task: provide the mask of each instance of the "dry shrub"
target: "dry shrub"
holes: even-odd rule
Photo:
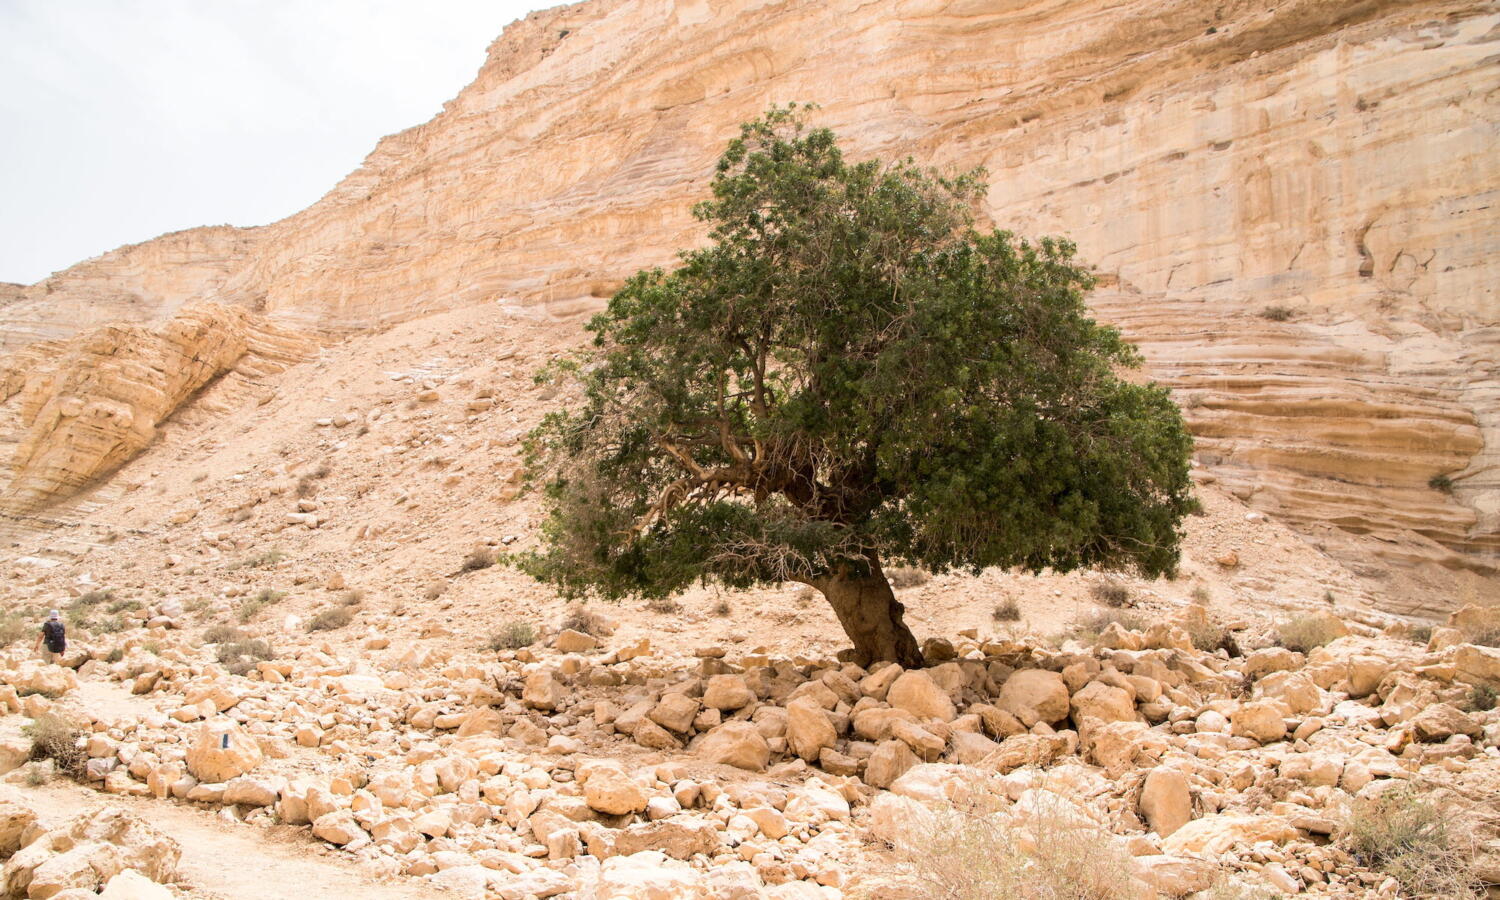
[[[318,487],[314,479],[309,476],[302,476],[297,481],[295,487],[295,495],[299,498],[308,498],[316,495]]]
[[[647,602],[646,609],[654,613],[668,615],[679,614],[682,610],[682,605],[674,598],[665,597],[661,598],[655,598]]]
[[[81,779],[84,775],[88,757],[81,744],[84,734],[71,723],[55,715],[43,714],[24,727],[23,731],[31,740],[29,758],[33,760],[52,760],[57,770],[75,779]]]
[[[1411,786],[1403,785],[1385,791],[1377,797],[1355,800],[1340,842],[1361,864],[1397,879],[1405,893],[1418,897],[1462,898],[1478,896],[1481,889],[1475,870],[1476,840],[1463,824],[1472,819],[1416,792]]]
[[[1069,630],[1064,634],[1064,639],[1073,638],[1087,644],[1097,639],[1110,624],[1118,624],[1121,628],[1131,631],[1140,631],[1146,629],[1146,623],[1139,615],[1126,611],[1112,610],[1098,612],[1074,621]]]
[[[582,605],[575,604],[568,609],[559,627],[564,630],[569,629],[597,637],[603,636],[606,629],[602,618],[591,610]]]
[[[1287,321],[1294,317],[1295,311],[1290,307],[1282,305],[1268,305],[1261,310],[1260,315],[1261,317],[1272,321],[1281,322]]]
[[[275,653],[266,641],[258,639],[240,640],[220,645],[215,656],[230,674],[245,675],[254,668],[257,662],[272,659]]]
[[[1021,611],[1017,601],[1013,598],[1008,597],[996,604],[992,611],[992,617],[995,621],[1008,622],[1019,621],[1021,617]]]
[[[730,615],[732,611],[731,605],[727,599],[721,598],[711,608],[712,614],[718,617],[726,617]]]
[[[5,647],[25,637],[30,630],[27,624],[20,615],[13,612],[0,613],[0,647]]]
[[[1032,900],[1131,900],[1138,896],[1132,877],[1131,861],[1107,831],[1063,809],[1056,815],[1040,814],[1012,817],[993,811],[1004,804],[984,801],[982,795],[965,806],[929,808],[926,815],[916,816],[891,849],[889,881],[863,896],[869,898],[898,896],[912,900],[991,900],[1010,897]],[[900,888],[892,892],[890,881]]]
[[[886,573],[888,581],[893,589],[903,589],[920,586],[929,582],[931,578],[930,574],[919,569],[904,566],[893,568]]]
[[[1278,643],[1285,648],[1306,654],[1317,648],[1329,643],[1338,637],[1327,619],[1317,616],[1299,616],[1277,625]]]
[[[434,582],[425,589],[423,594],[424,598],[430,601],[440,598],[448,589],[448,585],[443,582]]]
[[[1211,621],[1199,621],[1195,620],[1183,624],[1195,648],[1204,652],[1212,653],[1220,649],[1229,649],[1234,646],[1232,636],[1228,629]]]
[[[1134,605],[1132,593],[1124,583],[1112,578],[1106,578],[1093,583],[1089,589],[1090,594],[1098,604],[1112,608],[1128,608]]]
[[[1425,645],[1430,642],[1434,630],[1432,625],[1428,624],[1411,625],[1407,630],[1407,635],[1408,639],[1416,643]]]
[[[1500,647],[1500,629],[1489,629],[1474,632],[1466,636],[1469,643],[1477,645],[1492,647]]]
[[[353,614],[348,606],[337,606],[321,610],[308,624],[306,630],[310,633],[319,631],[334,630],[347,626],[353,620]]]
[[[469,553],[460,569],[465,572],[481,570],[493,566],[496,561],[495,554],[486,547],[477,547]]]
[[[490,651],[512,650],[519,649],[532,645],[536,640],[536,631],[532,623],[521,621],[513,621],[508,623],[491,638],[487,646]]]
[[[1195,602],[1206,605],[1211,599],[1211,593],[1205,586],[1199,585],[1193,588],[1190,595]]]
[[[1497,702],[1497,692],[1487,685],[1476,685],[1471,688],[1466,700],[1466,705],[1469,710],[1475,712],[1483,712],[1495,709]]]
[[[344,592],[339,598],[339,602],[346,606],[354,607],[361,605],[365,598],[365,591],[358,589],[351,589]]]

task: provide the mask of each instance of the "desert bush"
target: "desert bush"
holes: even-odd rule
[[[913,820],[890,849],[887,877],[901,887],[900,896],[914,900],[988,900],[1021,896],[1032,900],[1126,900],[1137,896],[1132,883],[1131,862],[1105,830],[1079,818],[1068,809],[1056,815],[1031,814],[1017,819],[993,811],[1004,804],[983,802],[982,797],[963,806],[930,808]],[[890,896],[888,882],[863,896],[870,898]]]
[[[1283,647],[1305,654],[1334,640],[1337,636],[1327,619],[1317,616],[1298,616],[1277,625],[1277,642]]]
[[[331,474],[332,470],[331,464],[327,461],[323,461],[311,472],[311,477],[320,480],[326,478]]]
[[[448,589],[448,585],[443,582],[434,582],[427,587],[423,593],[424,598],[430,601],[440,598]]]
[[[250,598],[241,603],[237,614],[240,622],[245,623],[250,621],[264,609],[266,605],[263,601],[255,598]]]
[[[25,637],[30,630],[29,626],[19,614],[12,612],[6,612],[0,615],[0,647],[8,646]]]
[[[316,481],[308,475],[304,475],[297,480],[294,491],[296,497],[301,498],[308,498],[316,495],[318,488]]]
[[[1183,624],[1195,648],[1201,651],[1212,653],[1222,648],[1227,649],[1232,643],[1232,636],[1228,629],[1211,621],[1194,621]]]
[[[1019,621],[1021,617],[1021,612],[1018,602],[1013,598],[1007,597],[996,604],[992,611],[992,617],[995,621],[1008,622]]]
[[[586,607],[580,604],[575,604],[568,609],[560,625],[561,629],[569,629],[597,637],[602,636],[605,629],[602,618]]]
[[[679,614],[682,610],[682,606],[676,599],[668,597],[660,597],[649,600],[646,605],[646,609],[654,613],[668,615]]]
[[[75,779],[81,779],[85,773],[87,756],[81,745],[84,733],[70,722],[52,714],[43,714],[24,727],[22,732],[31,739],[29,758],[33,760],[52,760],[57,770]]]
[[[258,639],[244,639],[220,645],[216,653],[216,658],[231,674],[244,675],[253,669],[257,662],[272,659],[275,653],[266,641]]]
[[[732,611],[731,605],[728,600],[720,597],[711,609],[712,614],[718,617],[726,617],[730,615]]]
[[[105,661],[109,663],[114,663],[119,662],[124,659],[125,651],[123,647],[114,647],[106,654]]]
[[[904,566],[891,568],[886,573],[890,586],[894,589],[904,589],[923,585],[929,582],[931,578],[930,574],[920,569]]]
[[[1095,582],[1089,587],[1089,592],[1095,601],[1102,605],[1112,608],[1126,608],[1134,605],[1131,591],[1126,585],[1116,579],[1106,578]]]
[[[219,624],[206,629],[202,634],[203,643],[215,644],[230,643],[244,639],[245,635],[239,629],[229,625]]]
[[[113,634],[125,630],[129,625],[122,616],[107,616],[93,624],[93,630],[105,634]]]
[[[74,602],[74,606],[91,606],[111,600],[113,596],[113,591],[107,589],[103,590],[93,590],[85,593],[77,598]]]
[[[1410,640],[1416,643],[1425,645],[1430,641],[1433,633],[1433,626],[1426,624],[1421,624],[1408,627],[1407,635]]]
[[[1475,842],[1464,826],[1465,817],[1405,785],[1384,791],[1378,797],[1355,800],[1340,840],[1344,847],[1363,865],[1395,878],[1404,891],[1418,897],[1460,898],[1476,896],[1479,887],[1474,868]]]
[[[1211,598],[1211,593],[1205,586],[1197,585],[1190,593],[1191,599],[1200,604],[1206,604],[1210,602]]]
[[[273,548],[247,558],[240,563],[238,567],[259,568],[272,567],[287,557],[285,552],[277,548]]]
[[[494,552],[484,547],[479,547],[472,550],[464,560],[460,570],[467,572],[485,569],[494,565],[496,561]]]
[[[1295,311],[1290,307],[1282,305],[1268,305],[1261,310],[1260,315],[1261,317],[1272,321],[1281,322],[1287,321],[1294,317]]]
[[[1432,489],[1448,494],[1452,493],[1454,489],[1454,483],[1449,475],[1439,474],[1431,477],[1428,482],[1428,486]]]
[[[1068,630],[1063,633],[1063,639],[1076,639],[1086,644],[1091,643],[1111,624],[1118,624],[1121,628],[1132,631],[1145,630],[1146,622],[1135,613],[1117,610],[1097,612],[1074,621]]]
[[[140,601],[135,599],[123,599],[112,602],[108,607],[108,612],[115,614],[130,611],[137,611],[141,609],[142,605]]]
[[[306,628],[309,633],[318,631],[333,630],[347,626],[353,620],[353,614],[347,606],[335,606],[321,611],[310,620]]]
[[[1489,629],[1472,632],[1466,636],[1466,640],[1470,643],[1477,645],[1492,647],[1500,647],[1500,629]]]
[[[359,606],[365,600],[365,591],[357,589],[351,589],[344,592],[340,597],[340,602],[346,606]]]
[[[512,650],[519,649],[532,645],[536,640],[536,630],[531,623],[517,620],[508,623],[492,636],[487,646],[490,651]]]
[[[1476,685],[1471,688],[1465,703],[1470,711],[1482,712],[1494,709],[1497,704],[1497,692],[1487,685]]]

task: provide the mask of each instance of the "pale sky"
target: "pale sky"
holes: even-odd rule
[[[0,0],[0,281],[33,283],[60,269],[119,246],[202,224],[258,225],[274,221],[310,205],[361,162],[380,137],[426,121],[475,76],[490,42],[513,20],[555,3],[544,0]]]

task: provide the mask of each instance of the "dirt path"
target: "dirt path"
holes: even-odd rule
[[[441,894],[430,886],[373,881],[354,864],[327,853],[300,829],[268,829],[224,823],[210,812],[167,802],[104,795],[77,785],[54,782],[37,788],[0,784],[0,798],[13,799],[37,811],[46,820],[58,823],[79,813],[106,805],[116,805],[131,810],[180,843],[179,886],[202,900],[265,900],[269,898],[317,897],[332,900],[428,900]]]

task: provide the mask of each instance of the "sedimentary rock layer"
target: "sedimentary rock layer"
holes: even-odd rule
[[[188,300],[211,299],[256,310],[298,328],[348,332],[461,305],[498,300],[562,315],[593,307],[636,266],[670,263],[675,249],[702,239],[689,213],[734,126],[774,102],[815,101],[853,155],[906,153],[941,166],[985,165],[990,175],[989,219],[1024,233],[1068,233],[1105,279],[1095,307],[1142,344],[1151,372],[1181,391],[1211,475],[1353,558],[1493,568],[1500,553],[1500,252],[1500,170],[1495,165],[1500,15],[1490,3],[1411,0],[1144,3],[899,0],[887,2],[598,0],[531,15],[498,38],[476,80],[430,122],[383,140],[362,166],[310,209],[260,230],[197,229],[120,250],[56,275],[0,305],[4,349],[104,321],[161,322]]]

